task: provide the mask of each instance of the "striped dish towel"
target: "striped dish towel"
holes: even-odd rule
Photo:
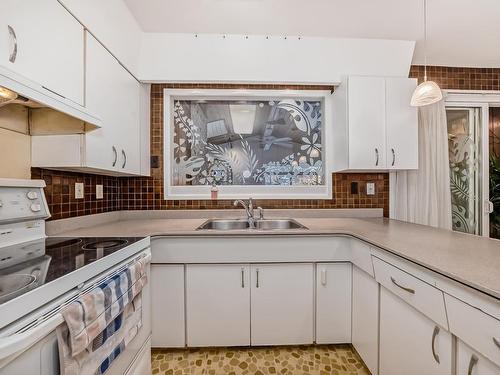
[[[57,330],[61,368],[61,373],[66,375],[103,374],[108,368],[111,363],[124,349],[137,333],[142,324],[142,298],[141,291],[147,282],[146,267],[149,259],[143,258],[138,260],[118,274],[104,282],[64,308],[61,312],[66,324],[60,325]]]

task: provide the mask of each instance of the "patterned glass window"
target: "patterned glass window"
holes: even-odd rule
[[[246,186],[250,185],[287,187],[294,186],[316,186],[325,184],[323,130],[324,112],[324,101],[320,98],[268,98],[264,99],[250,97],[243,100],[229,98],[187,98],[171,96],[171,120],[172,129],[170,145],[171,182],[173,186],[231,185]]]

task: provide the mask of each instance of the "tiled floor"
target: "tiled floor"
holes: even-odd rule
[[[169,375],[198,374],[216,375],[223,374],[231,375],[256,374],[262,375],[266,374],[283,374],[356,375],[360,374],[369,375],[369,371],[363,365],[359,357],[349,345],[321,345],[319,346],[275,347],[234,348],[183,349],[173,350],[162,350],[156,349],[152,351],[152,373]]]

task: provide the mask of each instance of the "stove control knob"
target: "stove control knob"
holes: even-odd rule
[[[34,200],[38,198],[38,193],[35,191],[28,191],[26,195],[29,200]]]
[[[41,211],[41,205],[39,204],[31,204],[30,208],[32,212],[37,212]]]

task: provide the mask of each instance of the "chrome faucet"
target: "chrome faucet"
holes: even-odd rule
[[[248,204],[246,203],[242,200],[235,200],[233,203],[234,206],[239,206],[237,205],[241,204],[245,210],[247,217],[248,222],[251,229],[255,229],[255,222],[254,213],[253,200],[254,199],[250,198],[248,200]]]

